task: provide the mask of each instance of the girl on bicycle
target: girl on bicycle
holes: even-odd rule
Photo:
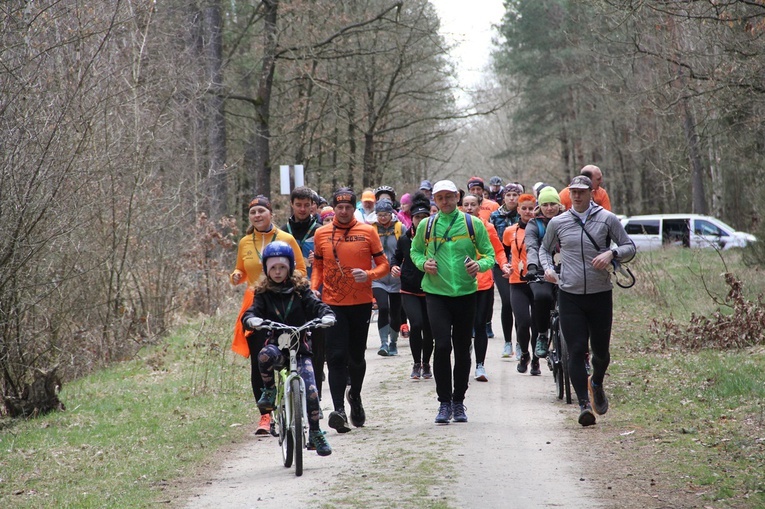
[[[295,270],[295,253],[288,243],[275,241],[266,246],[261,255],[265,274],[256,287],[254,302],[245,312],[242,319],[244,327],[253,334],[265,334],[265,344],[258,354],[258,366],[264,386],[258,405],[261,413],[271,412],[274,408],[276,393],[274,374],[275,366],[278,370],[289,362],[289,352],[278,348],[279,330],[266,332],[256,330],[265,319],[293,326],[300,326],[314,318],[321,317],[323,324],[328,325],[334,324],[335,316],[329,306],[318,300],[310,289],[310,283],[301,272]],[[311,339],[304,333],[300,341],[298,352],[298,371],[306,386],[309,427],[309,449],[315,449],[320,456],[330,455],[332,450],[319,426],[320,406],[311,355]]]

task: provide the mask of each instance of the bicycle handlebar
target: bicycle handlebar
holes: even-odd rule
[[[328,325],[322,323],[321,318],[315,318],[300,326],[293,326],[270,320],[264,320],[258,327],[259,329],[276,330],[287,330],[292,334],[296,334],[304,330],[312,328],[327,327]]]

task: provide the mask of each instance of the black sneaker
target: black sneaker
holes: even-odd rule
[[[523,353],[518,363],[517,367],[517,371],[520,373],[525,373],[527,370],[530,359],[530,355],[527,353]]]
[[[425,379],[431,379],[433,376],[431,369],[431,365],[427,363],[423,363],[422,366],[422,378]]]
[[[256,403],[261,414],[271,413],[274,409],[276,394],[276,388],[267,388],[263,387],[261,396]]]
[[[453,421],[463,423],[468,422],[468,418],[466,414],[466,408],[464,404],[460,402],[455,402],[452,404],[453,416]]]
[[[609,405],[608,399],[603,389],[602,385],[593,384],[591,376],[588,380],[588,390],[590,395],[590,399],[592,403],[592,407],[596,414],[603,415],[608,411]]]
[[[589,402],[580,405],[580,409],[581,409],[578,421],[583,427],[590,426],[596,424],[596,417]]]
[[[350,419],[352,424],[356,427],[361,427],[364,425],[366,416],[361,400],[360,395],[355,397],[351,394],[350,388],[346,393],[346,398],[350,406]]]
[[[331,454],[332,450],[329,444],[323,431],[319,430],[309,430],[309,439],[307,448],[310,450],[315,450],[319,456],[327,456]]]
[[[530,375],[534,376],[538,376],[541,375],[540,363],[538,358],[534,358],[531,362],[531,366]]]
[[[342,410],[337,410],[330,413],[328,421],[328,425],[339,433],[346,433],[351,431],[345,411],[341,409]]]
[[[452,417],[452,402],[441,402],[438,413],[435,419],[435,423],[442,424],[448,424]]]

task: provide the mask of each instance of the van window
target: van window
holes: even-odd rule
[[[707,221],[698,219],[694,221],[694,233],[698,235],[726,236],[728,235],[715,225]]]
[[[678,244],[686,247],[690,247],[690,236],[689,219],[684,218],[682,219],[665,219],[663,222],[663,243],[668,244]]]
[[[638,235],[659,235],[659,220],[632,220],[632,219],[627,222],[625,229],[627,234]]]

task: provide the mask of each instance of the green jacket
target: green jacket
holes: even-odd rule
[[[489,270],[495,265],[494,250],[485,227],[480,218],[471,218],[475,235],[475,245],[470,238],[464,213],[456,209],[450,214],[438,213],[426,247],[425,238],[428,220],[421,220],[412,243],[410,256],[416,267],[424,272],[423,266],[428,259],[435,258],[438,265],[438,273],[434,275],[425,273],[422,283],[423,290],[427,293],[453,297],[477,292],[477,280],[466,272],[464,261],[467,256],[478,262],[480,273]]]

